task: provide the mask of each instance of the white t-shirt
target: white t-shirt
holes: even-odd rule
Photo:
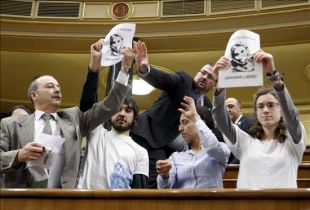
[[[234,125],[236,132],[236,143],[233,144],[224,136],[225,141],[228,145],[232,152],[240,161],[239,171],[237,183],[237,188],[249,188],[253,189],[262,188],[297,188],[297,175],[298,167],[302,159],[304,151],[306,147],[306,134],[303,126],[301,123],[302,133],[302,138],[298,145],[294,143],[289,133],[287,131],[287,137],[284,143],[281,143],[277,140],[263,141],[251,137],[237,126]]]
[[[136,143],[128,136],[119,134],[114,131],[107,131],[101,124],[91,132],[88,142],[86,155],[82,171],[77,188],[82,189],[102,189],[106,188],[117,189],[122,189],[129,188],[134,174],[142,174],[148,177],[149,169],[149,160],[147,150]]]

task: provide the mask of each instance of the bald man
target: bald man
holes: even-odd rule
[[[234,124],[239,125],[237,126],[243,130],[243,131],[248,132],[249,128],[252,126],[253,122],[251,118],[247,117],[242,114],[242,104],[235,98],[227,98],[225,102],[227,110],[230,116],[231,120]]]

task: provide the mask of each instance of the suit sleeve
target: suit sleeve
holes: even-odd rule
[[[153,67],[150,67],[150,72],[144,76],[142,75],[140,75],[144,80],[154,87],[168,92],[175,89],[178,85],[179,84],[183,82],[183,79],[179,74],[175,73],[172,74],[166,73],[157,69]]]
[[[83,87],[82,93],[80,101],[80,110],[84,112],[90,109],[97,101],[97,97],[98,81],[99,72],[98,71],[96,72],[90,71],[90,69],[88,69],[87,77]]]
[[[10,135],[7,124],[5,119],[2,119],[1,122],[1,126],[0,133],[1,131],[0,150],[0,174],[3,173],[9,172],[9,171],[17,168],[22,164],[17,165],[13,164],[15,163],[15,158],[18,152],[18,150],[10,150],[11,146],[10,137]]]
[[[82,136],[86,136],[95,128],[108,120],[115,114],[118,112],[120,107],[128,93],[130,89],[130,87],[122,84],[116,81],[113,86],[108,96],[101,101],[93,105],[92,108],[85,112],[84,113],[80,112],[80,121],[79,125]]]

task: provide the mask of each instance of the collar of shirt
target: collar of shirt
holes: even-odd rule
[[[236,124],[237,125],[243,115],[242,114],[235,120],[234,124]]]
[[[198,153],[194,153],[190,146],[188,144],[187,146],[187,150],[185,152],[190,154],[195,155],[199,154],[204,148],[204,147],[201,143],[201,149]]]
[[[40,110],[35,110],[35,114],[34,112],[35,116],[35,120],[40,120],[42,115],[46,113]],[[51,115],[53,115],[55,120],[57,121],[57,117],[58,117],[57,113],[51,113]]]

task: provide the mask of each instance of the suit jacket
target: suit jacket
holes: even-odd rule
[[[99,125],[111,118],[119,109],[130,88],[121,84],[116,82],[109,95],[104,100],[99,102],[86,112],[80,111],[78,107],[69,108],[57,112],[58,116],[57,123],[60,128],[62,136],[65,138],[64,149],[65,163],[61,175],[61,182],[62,188],[75,188],[79,169],[81,142],[82,137],[86,136],[88,133]],[[16,166],[14,161],[17,154],[18,150],[34,140],[34,114],[18,117],[10,117],[2,119],[1,124],[0,156],[1,158],[0,173],[5,173],[5,187],[31,187],[31,176],[27,169],[25,169],[25,162]]]
[[[238,120],[237,126],[243,130],[244,131],[248,133],[248,132],[250,128],[253,124],[253,120],[250,118],[243,115],[242,116],[239,121]]]
[[[198,96],[193,78],[184,72],[178,72],[174,74],[169,74],[156,69],[150,66],[150,71],[147,75],[143,77],[144,80],[153,86],[162,90],[163,92],[150,109],[138,116],[136,126],[131,131],[133,134],[133,140],[135,135],[139,136],[146,140],[153,148],[159,148],[167,145],[175,139],[179,133],[178,129],[179,123],[180,113],[177,109],[181,107],[181,103],[185,95],[192,97],[196,101],[198,100]],[[204,100],[204,105],[208,107],[211,111],[213,105],[205,95]]]

